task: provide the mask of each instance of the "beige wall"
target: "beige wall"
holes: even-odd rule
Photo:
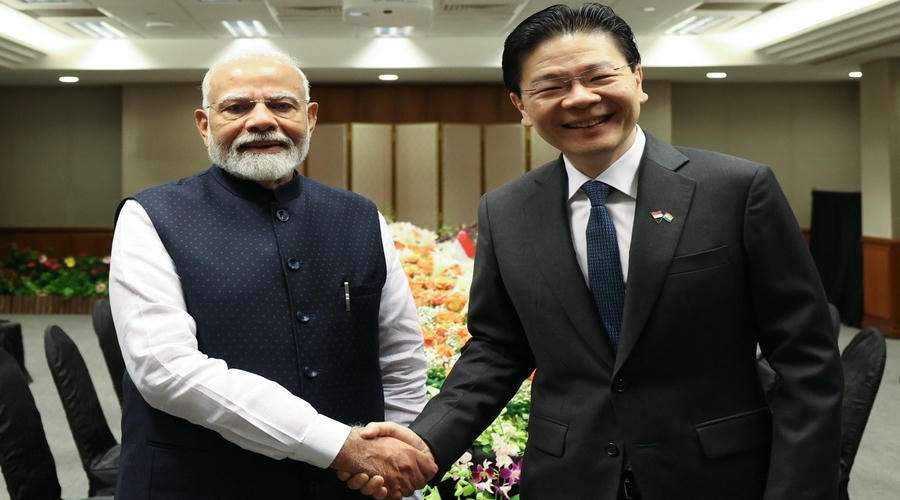
[[[114,212],[119,200],[121,139],[120,127],[121,109],[120,91],[118,87],[95,87],[65,88],[49,87],[17,88],[5,87],[3,91],[4,100],[3,111],[0,115],[0,150],[3,158],[0,162],[0,227],[112,227]]]
[[[122,160],[121,191],[123,195],[131,194],[144,188],[179,179],[205,169],[210,165],[204,144],[194,124],[193,111],[200,106],[201,98],[197,84],[154,84],[150,85],[126,85],[122,91],[121,142]]]
[[[673,143],[728,153],[771,165],[802,227],[809,228],[812,190],[859,191],[860,186],[859,92],[856,83],[754,84],[703,84],[672,84],[672,119]]]
[[[866,195],[862,197],[863,231],[864,236],[893,238],[900,235],[900,169],[893,167],[900,162],[900,139],[897,127],[900,119],[900,60],[879,60],[867,64],[862,67],[865,77],[860,87],[861,119],[859,134],[862,145],[861,156],[861,182]]]
[[[6,156],[0,166],[0,227],[110,227],[113,210],[122,194],[192,174],[209,166],[205,149],[194,127],[192,113],[200,101],[199,89],[193,84],[151,84],[119,87],[41,88],[5,88],[9,106],[0,116],[0,143]],[[803,227],[808,227],[812,189],[859,191],[860,187],[860,92],[856,83],[760,84],[648,82],[644,86],[651,98],[642,110],[641,125],[656,136],[678,144],[722,151],[772,165]],[[890,196],[885,196],[883,205],[866,205],[863,210],[891,214]],[[882,227],[866,227],[866,235],[891,235],[890,220]],[[888,154],[883,147],[867,144],[861,155]],[[874,92],[862,104],[872,109],[884,105]],[[876,186],[866,186],[868,202],[880,192]],[[485,150],[484,155],[490,164],[496,150]],[[486,176],[487,187],[494,187],[491,175]],[[390,194],[383,201],[391,211]],[[872,134],[863,134],[863,141],[871,140]]]

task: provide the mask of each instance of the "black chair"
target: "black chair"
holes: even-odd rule
[[[886,342],[881,333],[875,328],[866,328],[859,332],[846,347],[841,355],[844,378],[844,395],[842,411],[842,428],[840,469],[841,473],[840,484],[840,499],[848,500],[848,484],[852,467],[883,376],[886,359]]]
[[[54,324],[45,329],[44,342],[47,361],[61,400],[81,460],[89,482],[89,496],[102,495],[113,495],[116,489],[120,448],[108,426],[87,368],[77,347],[63,330]]]
[[[106,365],[111,377],[114,389],[121,405],[123,400],[122,385],[122,378],[125,372],[125,367],[112,317],[109,299],[103,298],[96,303],[92,314],[93,325]]]
[[[837,307],[833,304],[829,302],[828,307],[832,322],[833,330],[833,334],[836,341],[839,336],[841,325],[841,320],[839,311]]]
[[[25,367],[24,360],[24,353],[21,324],[7,320],[0,320],[0,347],[7,351],[17,362],[28,383],[32,383],[32,378]]]
[[[61,490],[57,477],[55,463],[47,442],[40,416],[24,375],[11,355],[0,348],[0,465],[11,500],[60,500]]]

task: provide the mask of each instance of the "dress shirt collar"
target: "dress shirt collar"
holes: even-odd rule
[[[288,202],[298,198],[302,191],[303,177],[294,170],[292,179],[287,183],[273,190],[267,189],[255,182],[237,177],[229,173],[217,165],[213,165],[210,169],[216,180],[235,195],[252,201],[265,202],[271,201]]]
[[[568,179],[568,200],[572,199],[576,194],[581,193],[580,188],[586,181],[597,180],[607,184],[616,190],[627,195],[633,199],[637,197],[637,171],[642,157],[646,142],[646,138],[641,128],[636,125],[636,131],[634,143],[622,156],[615,161],[595,179],[590,178],[578,170],[564,154],[563,159]]]

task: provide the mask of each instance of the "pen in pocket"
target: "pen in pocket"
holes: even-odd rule
[[[349,282],[344,280],[343,285],[344,289],[345,307],[345,308],[348,313],[351,309],[350,308],[350,289]]]

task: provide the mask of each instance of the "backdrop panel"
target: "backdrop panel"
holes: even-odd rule
[[[372,200],[384,214],[391,216],[395,213],[393,199],[393,125],[387,124],[369,124],[355,123],[350,125],[351,137],[350,185],[352,190]]]
[[[333,187],[348,189],[350,185],[349,180],[349,164],[348,160],[349,148],[349,124],[324,124],[317,125],[312,136],[310,148],[305,165],[305,175],[311,179]]]
[[[478,201],[482,192],[482,161],[481,126],[465,124],[442,124],[441,129],[441,190],[442,224],[446,226],[468,225],[476,222]]]
[[[529,139],[529,170],[535,169],[550,161],[556,160],[561,155],[559,151],[544,140],[533,127],[528,127]]]
[[[506,182],[519,176],[526,171],[526,129],[519,124],[484,125],[484,187],[486,191],[494,190]]]
[[[435,229],[440,225],[439,206],[439,176],[440,172],[439,157],[439,125],[435,123],[397,125],[395,129],[395,220],[410,222],[419,226]]]

